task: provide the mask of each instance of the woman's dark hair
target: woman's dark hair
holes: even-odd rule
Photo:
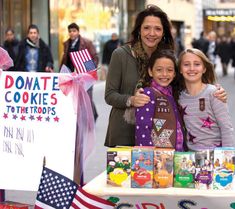
[[[174,49],[174,41],[171,32],[171,23],[169,20],[167,15],[163,10],[156,6],[152,5],[139,13],[136,18],[134,28],[131,34],[132,36],[130,42],[132,46],[139,40],[140,29],[142,24],[143,24],[145,17],[150,16],[152,16],[160,18],[163,28],[164,37],[163,38],[159,44],[160,45],[168,45],[168,48],[173,49]]]

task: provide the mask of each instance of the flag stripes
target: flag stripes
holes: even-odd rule
[[[89,49],[85,49],[83,50],[72,52],[70,52],[70,56],[74,66],[76,69],[78,74],[79,73],[85,73],[90,70],[95,70],[96,67],[94,63],[88,50]]]
[[[89,208],[96,209],[113,209],[115,205],[112,203],[99,197],[88,193],[80,187],[77,191],[75,197],[71,206],[75,209],[91,209]]]

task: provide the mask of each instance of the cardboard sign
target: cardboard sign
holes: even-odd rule
[[[52,73],[38,73],[16,72],[0,72],[0,83],[0,163],[1,167],[0,178],[0,188],[7,189],[37,191],[41,175],[44,156],[46,160],[46,166],[72,179],[73,177],[76,124],[77,116],[74,110],[73,99],[69,93],[66,97],[59,87],[59,76],[64,76],[64,74]]]

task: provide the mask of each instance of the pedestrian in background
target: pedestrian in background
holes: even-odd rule
[[[200,38],[197,40],[195,40],[192,44],[194,49],[195,48],[196,48],[200,50],[206,55],[208,50],[209,42],[207,38],[206,39],[205,34],[203,30],[200,34]]]
[[[224,35],[221,39],[221,42],[217,44],[217,53],[220,58],[222,66],[223,76],[227,76],[228,72],[228,66],[230,59],[231,57],[232,59],[232,53],[231,55],[232,50],[231,43],[229,38],[225,36]]]
[[[63,45],[64,45],[64,51],[61,63],[61,67],[63,64],[65,65],[73,72],[75,71],[75,67],[73,65],[72,61],[70,57],[70,52],[73,52],[81,50],[86,49],[88,50],[91,56],[91,57],[96,65],[97,67],[98,65],[98,61],[99,61],[97,52],[96,51],[95,47],[92,42],[91,40],[85,38],[80,35],[79,26],[75,23],[71,23],[68,27],[69,39],[66,40]],[[90,99],[93,111],[94,119],[96,121],[98,117],[98,114],[96,109],[95,104],[93,100],[93,87],[92,87],[88,89],[88,92]]]
[[[104,45],[102,57],[102,61],[101,76],[101,80],[105,80],[106,78],[106,77],[108,66],[109,65],[112,53],[116,48],[122,45],[123,45],[123,41],[118,37],[117,33],[112,33],[111,35],[111,39],[107,41]]]
[[[171,30],[175,45],[175,53],[177,57],[184,49],[185,48],[183,44],[182,43],[181,38],[179,37],[177,29],[174,27],[173,26]]]
[[[16,64],[15,67],[16,71],[37,72],[53,72],[53,58],[50,49],[46,43],[40,38],[39,34],[39,30],[37,26],[33,24],[28,27],[28,31],[27,38],[20,42],[19,48],[19,52],[16,60]]]
[[[7,51],[10,57],[11,57],[15,66],[16,63],[16,59],[18,55],[19,47],[19,41],[16,39],[14,30],[11,28],[7,28],[5,32],[5,40],[3,44],[3,48]],[[12,67],[7,70],[12,71],[14,70],[14,67]]]
[[[235,78],[235,33],[232,33],[232,36],[230,44],[231,50],[231,60],[232,60],[231,64],[234,70],[234,80]]]
[[[217,35],[215,31],[210,31],[208,35],[208,38],[209,42],[208,47],[207,54],[206,54],[210,61],[213,63],[215,69],[216,65],[216,61],[217,49],[217,45],[216,41],[217,39]]]

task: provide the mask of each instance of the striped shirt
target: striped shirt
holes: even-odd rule
[[[213,96],[213,92],[214,93],[216,89],[215,85],[207,84],[205,88],[196,96],[192,96],[184,91],[180,94],[179,103],[182,108],[183,117],[187,131],[187,144],[189,149],[192,150],[213,149],[216,147],[235,147],[234,131],[229,113],[227,104],[222,102]]]

